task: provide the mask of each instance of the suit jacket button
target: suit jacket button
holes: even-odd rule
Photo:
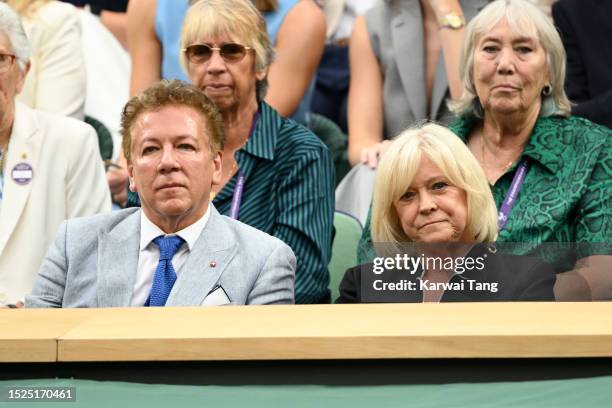
[[[214,261],[210,261],[210,266],[211,268],[215,268],[217,265],[216,261],[212,260]]]

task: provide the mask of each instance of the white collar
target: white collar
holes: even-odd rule
[[[192,250],[197,240],[200,236],[210,217],[211,207],[212,203],[210,203],[204,215],[194,223],[175,233],[171,234],[167,234],[163,231],[147,217],[142,209],[140,210],[141,218],[140,251],[142,251],[146,249],[156,237],[168,235],[177,235],[183,239],[187,244],[190,252]]]

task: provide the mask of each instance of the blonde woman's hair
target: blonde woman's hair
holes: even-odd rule
[[[214,38],[222,35],[230,38],[231,40],[253,48],[255,53],[255,67],[256,71],[267,70],[274,58],[274,53],[267,30],[265,19],[250,0],[200,0],[193,4],[188,11],[184,21],[181,36],[180,46],[182,50],[191,45],[199,42],[203,38]],[[267,77],[257,83],[257,92],[258,100],[263,100],[267,87]],[[185,71],[189,72],[189,63],[184,52],[180,52],[180,63]]]
[[[497,209],[487,179],[479,163],[464,143],[448,129],[438,124],[428,123],[421,127],[408,129],[395,138],[381,159],[378,167],[374,191],[371,222],[372,228],[372,238],[375,243],[386,243],[397,244],[411,241],[403,231],[395,206],[410,186],[419,168],[422,159],[425,155],[441,170],[450,184],[465,191],[467,198],[467,233],[477,242],[494,242],[497,236]]]
[[[496,0],[489,4],[467,25],[460,63],[460,76],[463,88],[462,96],[456,101],[449,103],[451,110],[459,116],[475,116],[482,119],[484,112],[475,89],[473,77],[475,48],[480,38],[487,33],[504,17],[515,32],[537,39],[545,51],[551,89],[550,95],[542,95],[542,106],[539,115],[543,117],[555,115],[566,116],[571,115],[571,105],[565,92],[564,88],[566,69],[566,56],[562,41],[556,29],[551,21],[537,6],[526,0]]]

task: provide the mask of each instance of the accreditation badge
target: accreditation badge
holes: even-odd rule
[[[22,161],[21,163],[16,164],[13,168],[11,172],[11,176],[14,182],[20,185],[27,185],[32,181],[33,177],[33,169],[31,165]]]

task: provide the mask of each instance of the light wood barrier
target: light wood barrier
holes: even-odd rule
[[[94,314],[92,310],[80,309],[46,310],[0,309],[0,362],[52,362],[57,361],[57,346],[58,338],[69,330],[76,327],[78,323]]]
[[[0,310],[0,362],[25,361],[52,361],[52,343],[56,344],[56,361],[170,361],[354,359],[452,358],[597,357],[612,357],[612,303],[524,303],[393,304],[225,307],[207,308],[145,308],[66,310]]]

